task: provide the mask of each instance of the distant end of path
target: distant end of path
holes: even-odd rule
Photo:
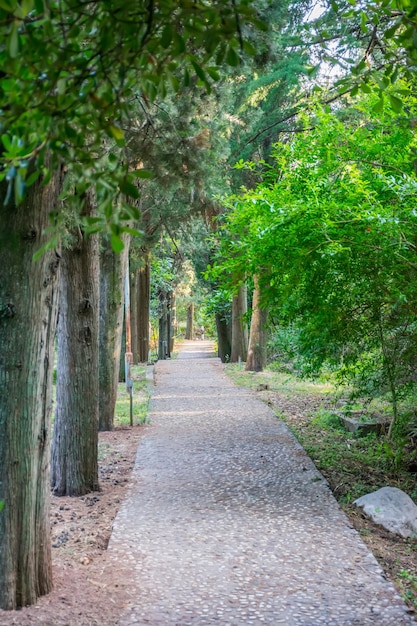
[[[214,342],[209,340],[184,340],[182,343],[175,346],[175,351],[179,351],[178,358],[181,359],[186,359],[213,358],[217,356],[214,349]]]

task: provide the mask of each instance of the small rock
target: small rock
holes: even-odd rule
[[[376,491],[358,498],[353,504],[362,509],[365,514],[376,523],[382,526],[391,532],[406,538],[411,536],[417,534],[417,506],[413,501],[406,493],[399,489],[394,487],[384,487]]]
[[[89,557],[86,556],[81,558],[80,557],[79,561],[82,565],[86,565],[90,564],[91,560]]]

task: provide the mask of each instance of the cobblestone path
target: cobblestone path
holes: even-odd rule
[[[122,561],[128,574],[132,602],[119,622],[120,626],[146,625],[157,626],[250,625],[325,626],[395,626],[415,624],[392,585],[384,579],[381,569],[339,508],[324,479],[282,422],[253,394],[232,384],[225,376],[219,360],[210,356],[210,342],[186,342],[179,359],[157,363],[156,386],[151,404],[151,424],[139,447],[134,476],[129,495],[117,516],[109,549],[109,559],[116,569]]]

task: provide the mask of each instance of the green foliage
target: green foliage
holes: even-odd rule
[[[331,0],[328,4],[328,9],[306,29],[317,46],[316,55],[321,59],[333,65],[338,71],[334,86],[339,93],[349,93],[353,97],[362,94],[374,93],[378,98],[374,106],[375,112],[381,112],[387,102],[396,113],[400,113],[410,92],[400,84],[400,80],[412,81],[415,77],[415,66],[417,58],[417,15],[414,4],[408,0],[396,0],[389,2],[382,0],[360,2],[356,0]],[[320,71],[318,65],[314,71]]]
[[[402,591],[402,595],[405,600],[410,603],[417,609],[417,576],[414,572],[407,570],[400,570],[400,576],[396,581]]]
[[[320,408],[315,414],[311,421],[311,424],[319,428],[330,430],[343,430],[341,424],[340,417],[333,411],[328,409]]]
[[[416,214],[414,200],[417,183],[414,170],[416,139],[408,116],[400,116],[388,106],[381,112],[374,111],[375,96],[366,96],[348,109],[340,109],[335,113],[319,109],[303,122],[308,129],[291,142],[274,146],[275,165],[263,170],[263,182],[255,189],[227,199],[228,213],[219,236],[220,242],[219,261],[212,273],[229,286],[228,277],[244,271],[261,274],[264,301],[269,307],[276,324],[292,333],[292,346],[302,357],[302,367],[317,373],[324,364],[340,369],[340,378],[357,385],[360,391],[372,395],[390,392],[395,417],[400,393],[414,384],[417,361],[415,312],[417,303],[415,249]],[[410,117],[415,114],[415,101],[410,97],[408,104]]]
[[[178,92],[196,83],[210,92],[212,82],[219,77],[218,65],[229,60],[236,64],[240,57],[239,40],[242,20],[249,29],[261,27],[248,0],[221,2],[201,2],[192,6],[188,1],[138,2],[134,6],[118,0],[112,4],[92,1],[82,5],[71,2],[45,2],[41,0],[14,0],[0,3],[1,127],[0,179],[7,182],[6,203],[21,202],[26,187],[40,177],[46,182],[55,169],[63,163],[77,185],[70,198],[78,208],[86,190],[93,186],[96,190],[99,214],[89,226],[94,229],[105,228],[110,231],[115,248],[120,247],[120,235],[125,219],[137,219],[136,200],[139,194],[137,181],[149,177],[149,171],[126,160],[125,149],[132,120],[138,107],[164,99],[168,93]],[[114,204],[123,195],[125,200]]]
[[[253,160],[257,162],[261,159],[269,160],[272,146],[277,136],[277,132],[286,132],[290,126],[279,121],[290,119],[303,96],[303,91],[300,85],[307,71],[308,59],[307,47],[302,42],[299,35],[302,22],[312,3],[308,0],[293,2],[289,0],[281,0],[277,2],[267,2],[259,0],[256,4],[259,15],[271,27],[268,33],[257,32],[252,35],[251,41],[255,50],[254,56],[247,59],[245,66],[235,79],[228,101],[230,108],[228,133],[230,144],[230,154],[229,163],[232,167],[237,161]],[[237,190],[242,183],[252,188],[258,181],[257,171],[247,169],[232,171],[230,180],[233,190]]]

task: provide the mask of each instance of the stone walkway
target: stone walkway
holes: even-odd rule
[[[311,626],[395,626],[416,624],[392,585],[385,580],[381,569],[339,508],[324,479],[282,422],[277,419],[269,408],[248,391],[234,386],[225,376],[220,361],[211,352],[211,343],[204,342],[185,342],[178,359],[159,362],[156,367],[156,386],[151,403],[151,424],[139,447],[133,480],[129,494],[116,519],[108,555],[115,568],[123,562],[128,573],[132,601],[118,625],[185,626],[215,625],[222,626],[264,625]]]

